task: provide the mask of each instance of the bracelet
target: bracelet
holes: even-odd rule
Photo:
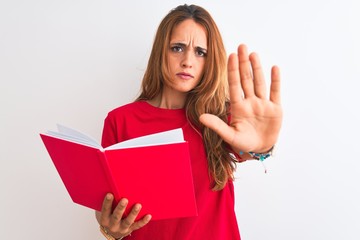
[[[269,151],[262,153],[248,152],[248,153],[253,159],[258,160],[262,162],[263,161],[271,156],[273,156],[273,152],[274,152],[275,145],[271,147]],[[243,150],[242,152],[241,150],[239,153],[240,156],[244,154]]]
[[[264,168],[265,172],[266,173],[267,173],[267,169],[263,161],[271,156],[273,156],[273,152],[274,152],[275,145],[273,146],[272,146],[270,150],[264,153],[258,153],[250,152],[248,153],[252,158],[261,162]],[[244,153],[245,152],[241,151],[240,150],[239,155],[243,155]]]
[[[107,231],[104,227],[100,225],[100,232],[104,235],[107,240],[120,240],[124,238],[126,236],[123,236],[119,238],[115,238],[107,232]]]
[[[253,159],[261,161],[261,162],[273,155],[273,153],[275,145],[273,146],[272,146],[270,150],[264,153],[259,153],[249,152],[249,154]]]

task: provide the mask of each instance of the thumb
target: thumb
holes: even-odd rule
[[[205,113],[207,114],[202,114],[199,119],[202,124],[211,129],[215,132],[226,142],[230,144],[231,144],[234,138],[235,133],[233,129],[231,127],[218,117],[212,114],[209,114]]]

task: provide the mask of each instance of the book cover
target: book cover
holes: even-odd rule
[[[132,206],[137,203],[143,204],[138,219],[147,214],[152,214],[152,220],[197,216],[197,211],[188,144],[183,138],[182,128],[132,139],[104,148],[93,139],[82,133],[67,127],[58,125],[58,132],[50,131],[40,134],[42,140],[70,196],[75,203],[100,211],[106,193],[111,193],[115,196],[114,207],[121,198],[127,198],[129,202],[125,216],[130,211]]]

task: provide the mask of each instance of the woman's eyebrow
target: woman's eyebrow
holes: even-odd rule
[[[200,51],[207,52],[207,49],[206,49],[202,47],[198,47],[200,46],[196,47],[196,50]]]
[[[186,47],[186,44],[185,43],[177,42],[173,42],[175,43],[170,43],[170,45],[174,45],[182,47]]]
[[[175,43],[170,43],[170,45],[174,46],[174,45],[182,47],[184,47],[184,48],[188,46],[184,43],[180,42],[173,42]],[[197,46],[194,48],[201,51],[205,51],[206,53],[207,49],[199,46]]]

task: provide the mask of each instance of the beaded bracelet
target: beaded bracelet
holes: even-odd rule
[[[273,155],[273,151],[275,146],[275,144],[270,150],[264,153],[260,153],[250,152],[248,153],[253,159],[261,161],[261,162]],[[241,151],[240,150],[239,155],[243,155],[244,153],[245,152]]]
[[[273,153],[275,146],[276,145],[272,146],[270,150],[264,153],[258,153],[250,152],[248,153],[252,158],[261,162],[265,170],[265,173],[267,173],[267,170],[265,164],[264,165],[263,161],[271,156],[273,156]],[[240,150],[239,155],[243,155],[245,153],[241,151]]]
[[[272,156],[273,152],[274,146],[267,152],[263,153],[259,153],[249,152],[249,155],[253,158],[260,161],[263,161],[271,156]]]

